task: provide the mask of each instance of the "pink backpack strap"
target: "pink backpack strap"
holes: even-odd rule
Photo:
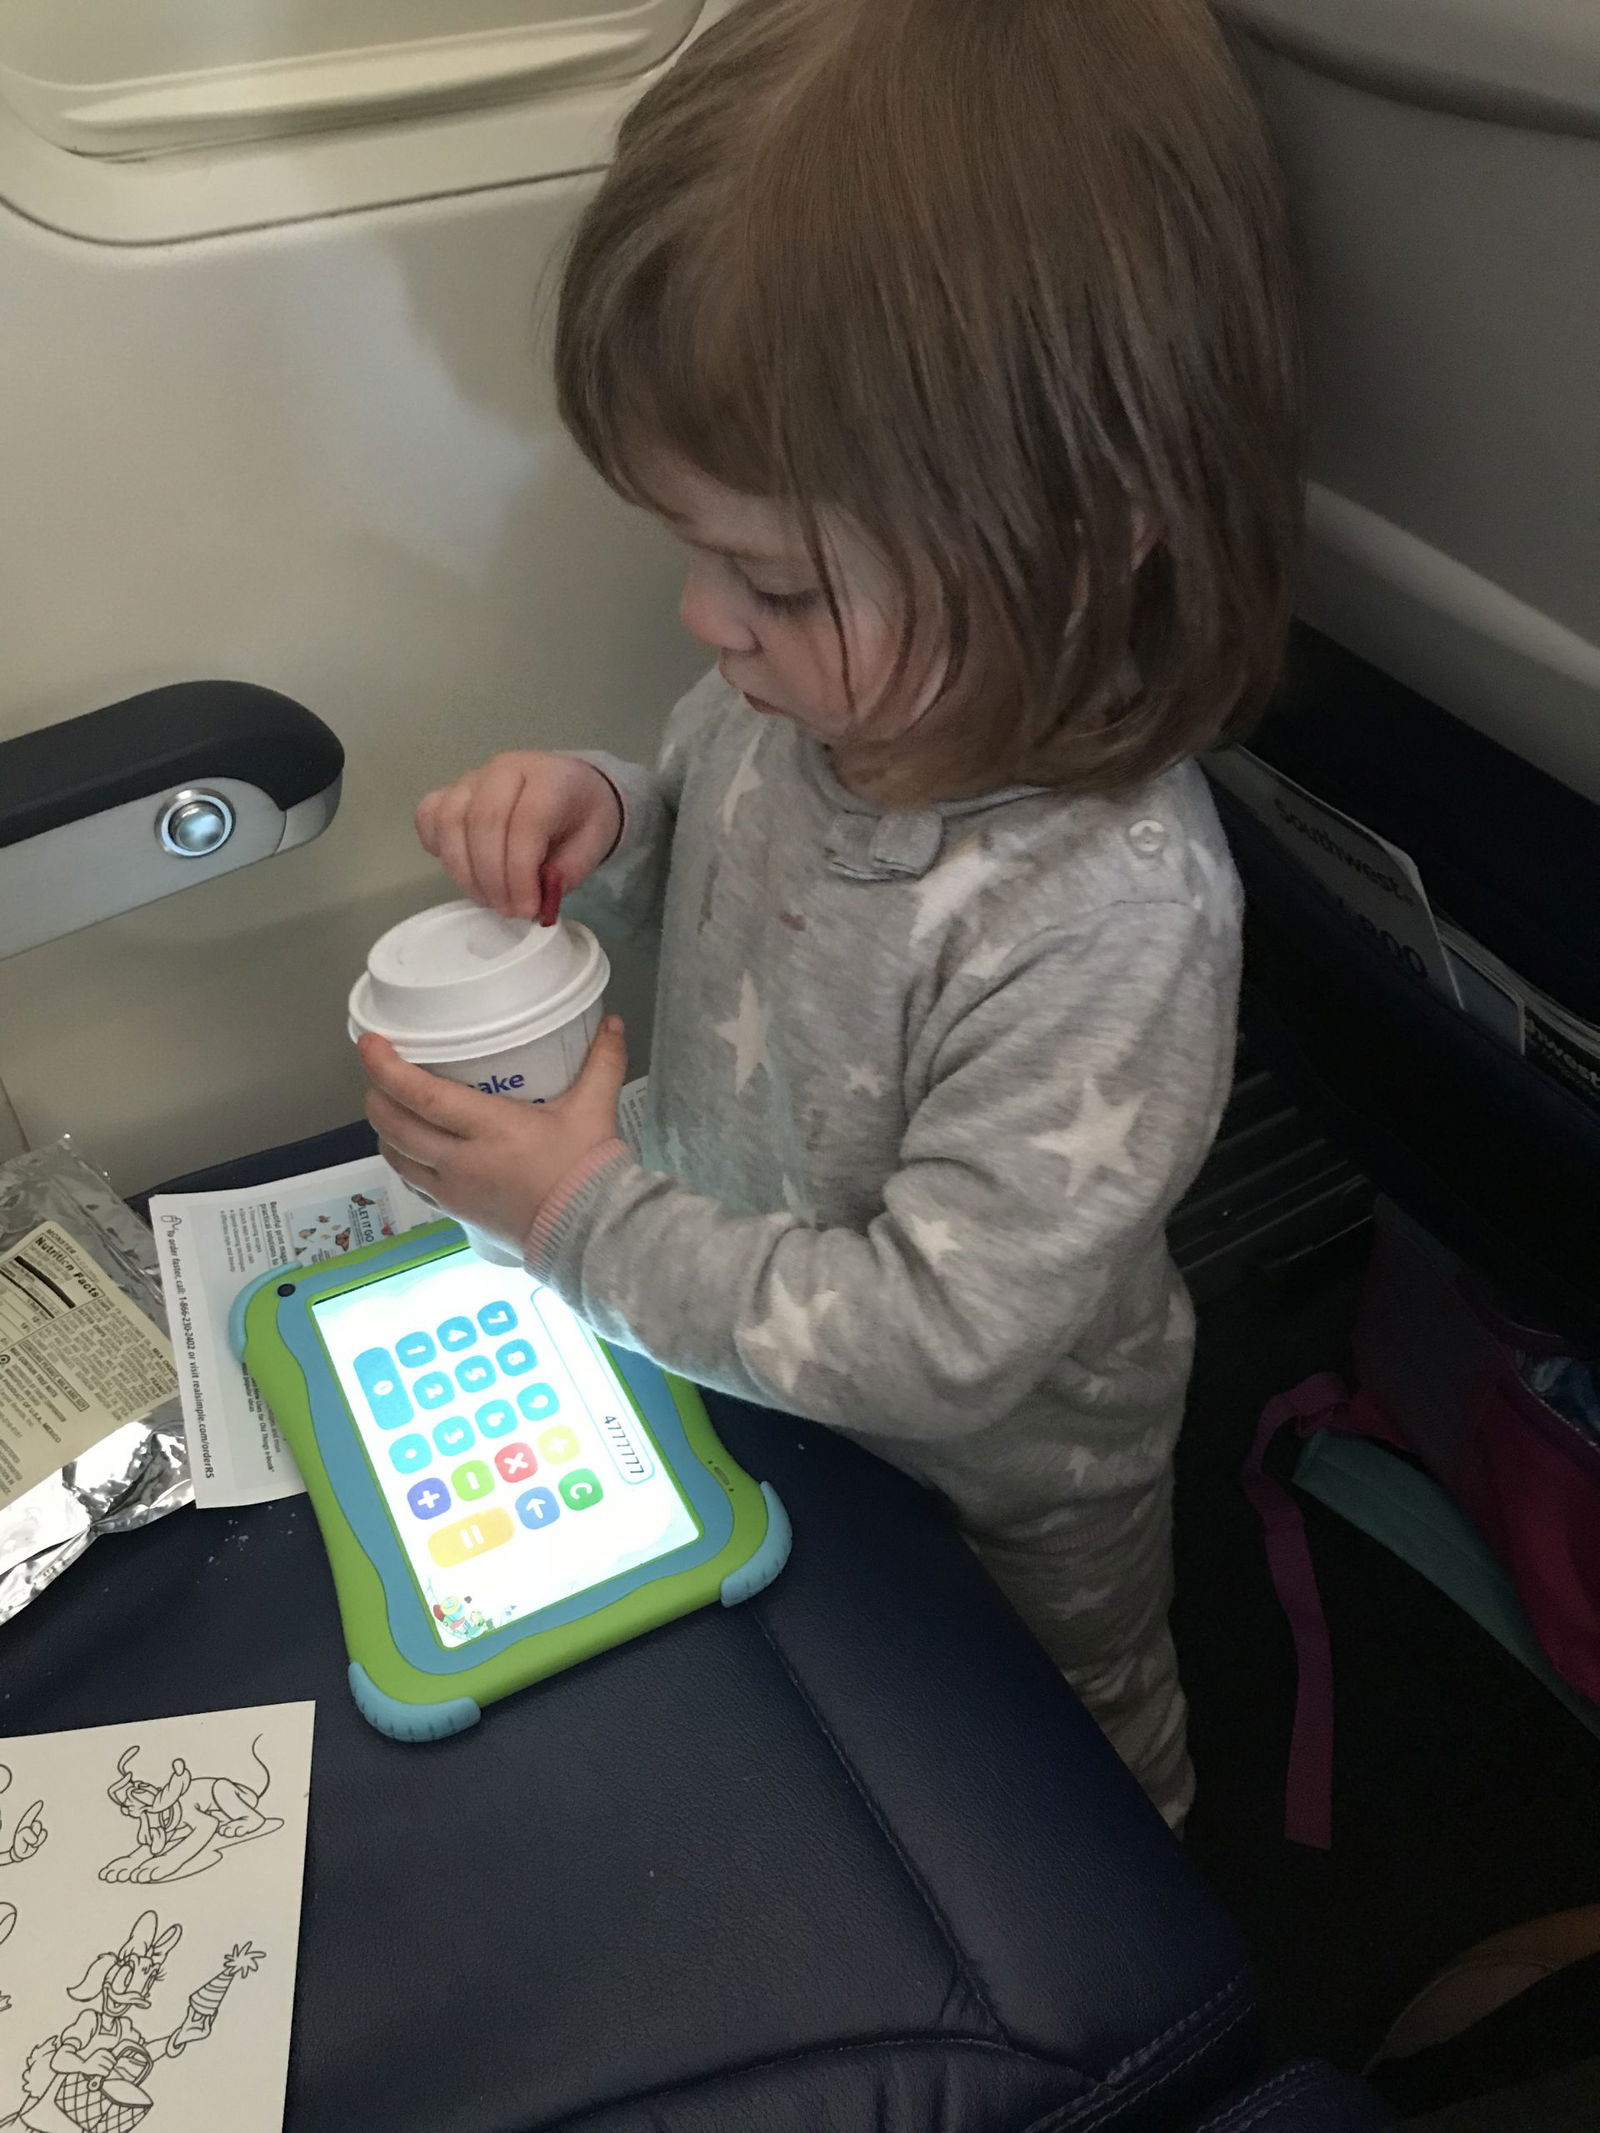
[[[1271,1401],[1264,1411],[1240,1480],[1263,1525],[1270,1574],[1293,1637],[1297,1671],[1297,1692],[1286,1779],[1285,1834],[1290,1841],[1325,1850],[1332,1846],[1333,1671],[1330,1639],[1301,1512],[1291,1493],[1265,1471],[1266,1453],[1280,1432],[1291,1425],[1303,1441],[1320,1429],[1379,1440],[1405,1450],[1404,1441],[1376,1403],[1359,1393],[1353,1398],[1339,1378],[1323,1372]]]

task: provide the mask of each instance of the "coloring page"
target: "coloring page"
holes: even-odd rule
[[[0,2129],[56,2133],[281,2133],[291,2030],[315,1705],[303,1702],[0,1740]]]

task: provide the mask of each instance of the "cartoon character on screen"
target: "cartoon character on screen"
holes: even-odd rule
[[[133,1851],[100,1869],[100,1880],[163,1883],[195,1875],[217,1865],[224,1851],[239,1843],[270,1834],[282,1827],[281,1821],[261,1813],[260,1804],[270,1786],[270,1774],[259,1755],[259,1736],[251,1751],[262,1780],[259,1786],[227,1777],[204,1778],[193,1775],[182,1760],[174,1759],[167,1777],[159,1785],[131,1774],[140,1750],[129,1747],[119,1760],[117,1781],[108,1788],[108,1796],[135,1825],[139,1840]]]
[[[233,1981],[252,1974],[264,1956],[247,1942],[231,1950],[216,1973],[190,1994],[181,2023],[165,2038],[146,2039],[133,2015],[148,2008],[183,1932],[179,1924],[162,1930],[155,1912],[144,1912],[118,1950],[97,1955],[70,1995],[85,2011],[30,2052],[23,2074],[23,2103],[0,2127],[20,2126],[32,2133],[135,2133],[155,2104],[145,2085],[159,2061],[179,2057],[190,2045],[207,2040]]]
[[[432,1611],[446,1635],[464,1641],[482,1634],[492,1626],[488,1618],[473,1606],[469,1594],[464,1599],[450,1594],[442,1600],[434,1603]]]

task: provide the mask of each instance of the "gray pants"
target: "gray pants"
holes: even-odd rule
[[[1059,1668],[1170,1826],[1180,1830],[1194,1798],[1194,1779],[1186,1748],[1187,1712],[1167,1617],[1172,1599],[1171,1474],[1133,1494],[1057,1506],[1040,1517],[980,1530],[969,1524],[968,1537],[980,1558]]]
[[[1118,1488],[1094,1487],[1115,1454],[1082,1459],[1088,1487],[1073,1486],[1081,1454],[1052,1444],[1043,1458],[1004,1457],[987,1437],[910,1444],[851,1430],[854,1440],[950,1501],[969,1544],[1067,1680],[1171,1828],[1181,1830],[1194,1797],[1194,1778],[1187,1752],[1187,1715],[1168,1618],[1173,1594],[1172,1521],[1173,1478],[1170,1457],[1137,1481]]]

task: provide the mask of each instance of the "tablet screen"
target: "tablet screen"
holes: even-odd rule
[[[312,1314],[440,1643],[456,1647],[691,1544],[700,1525],[639,1423],[632,1401],[593,1336],[557,1296],[522,1273],[488,1264],[466,1248],[310,1305]]]

